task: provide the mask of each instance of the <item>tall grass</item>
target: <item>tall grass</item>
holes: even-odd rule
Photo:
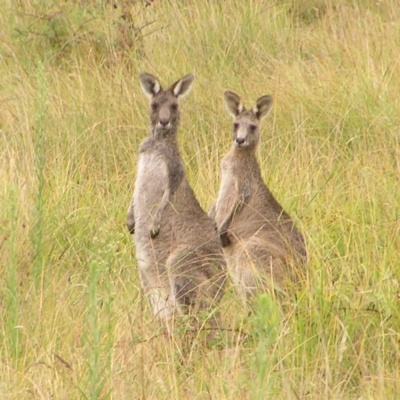
[[[37,185],[37,192],[34,210],[34,224],[32,228],[32,242],[34,250],[34,262],[32,266],[32,273],[36,290],[44,284],[42,245],[44,222],[44,211],[46,206],[43,192],[45,184],[44,170],[46,161],[45,144],[47,103],[47,90],[46,79],[44,72],[43,64],[39,61],[37,69],[37,80],[36,84],[37,102],[37,113],[34,117],[35,121],[34,131],[36,131],[37,136],[35,139],[35,161]]]
[[[399,46],[400,11],[396,1],[327,0],[299,1],[155,1],[147,8],[142,1],[4,1],[1,15],[0,88],[0,397],[5,399],[84,398],[169,398],[396,399],[400,395],[399,348],[400,315],[399,302],[400,107]],[[262,94],[271,94],[275,100],[274,111],[264,124],[259,156],[265,181],[305,234],[310,257],[310,270],[294,303],[281,305],[268,293],[257,300],[250,316],[230,287],[221,304],[222,330],[207,348],[199,335],[183,329],[167,339],[142,295],[134,253],[134,245],[125,227],[125,214],[132,195],[138,147],[148,128],[148,104],[139,87],[138,74],[144,71],[157,75],[166,86],[190,71],[196,74],[195,86],[183,105],[179,141],[188,176],[201,205],[207,210],[215,199],[220,181],[219,161],[230,145],[230,119],[223,105],[223,90],[230,89],[241,95],[249,107]]]

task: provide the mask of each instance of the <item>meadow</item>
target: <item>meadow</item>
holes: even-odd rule
[[[132,1],[1,0],[0,33],[0,399],[395,399],[400,397],[400,55],[400,8],[397,0],[269,0],[180,0]],[[309,269],[295,299],[287,304],[279,303],[271,292],[256,298],[252,313],[239,301],[230,285],[221,305],[221,330],[209,345],[182,324],[170,338],[154,319],[139,282],[133,241],[125,226],[126,212],[132,196],[138,148],[148,131],[148,100],[141,91],[138,75],[142,72],[154,73],[165,87],[191,71],[197,76],[192,90],[183,103],[179,142],[188,177],[203,209],[208,210],[217,196],[220,180],[219,161],[231,146],[231,118],[224,107],[223,92],[228,89],[237,92],[249,107],[260,95],[271,94],[275,101],[271,115],[263,122],[261,143],[258,154],[266,184],[304,233],[309,254]]]

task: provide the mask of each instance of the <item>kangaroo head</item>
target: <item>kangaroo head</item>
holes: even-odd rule
[[[224,95],[226,105],[229,112],[234,116],[233,129],[233,137],[234,145],[240,148],[253,148],[257,146],[260,136],[260,121],[268,115],[272,109],[273,101],[272,97],[268,95],[260,97],[256,102],[252,109],[246,110],[239,96],[231,91],[226,91]]]
[[[143,91],[150,98],[150,116],[152,132],[156,135],[160,133],[164,135],[172,132],[176,132],[180,119],[179,104],[179,100],[188,94],[191,88],[194,78],[194,74],[189,74],[172,84],[168,89],[164,90],[161,86],[157,78],[147,73],[142,73],[139,77]]]

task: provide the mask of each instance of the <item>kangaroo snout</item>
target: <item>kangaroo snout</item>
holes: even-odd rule
[[[161,120],[157,123],[156,127],[160,129],[164,129],[172,127],[171,126],[170,121],[168,120]]]
[[[244,138],[238,138],[240,137],[236,138],[234,144],[235,142],[235,145],[239,147],[245,143],[246,139]]]
[[[160,109],[159,116],[159,122],[160,126],[165,127],[167,127],[170,123],[171,118],[171,114],[168,108],[167,107],[163,107]]]

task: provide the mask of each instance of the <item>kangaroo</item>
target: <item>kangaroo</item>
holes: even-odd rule
[[[254,296],[259,289],[282,287],[287,279],[296,280],[294,264],[302,263],[307,257],[303,236],[296,228],[290,217],[283,209],[264,183],[256,156],[256,149],[260,140],[260,121],[270,113],[274,101],[270,95],[259,97],[252,109],[246,110],[239,96],[231,91],[226,91],[224,97],[228,111],[234,116],[233,129],[233,144],[231,149],[223,158],[221,163],[222,177],[218,198],[209,212],[209,217],[215,221],[230,273],[239,293],[248,298]]]
[[[144,72],[140,77],[141,87],[150,100],[150,131],[148,136],[141,144],[139,151],[136,182],[132,201],[128,210],[127,227],[134,236],[136,247],[136,254],[142,287],[148,296],[155,316],[162,320],[168,320],[174,313],[181,314],[192,313],[201,310],[210,310],[223,296],[226,278],[226,266],[219,238],[215,231],[214,223],[201,208],[187,179],[176,136],[180,120],[179,100],[189,93],[195,76],[190,74],[175,82],[164,91],[156,77]]]

